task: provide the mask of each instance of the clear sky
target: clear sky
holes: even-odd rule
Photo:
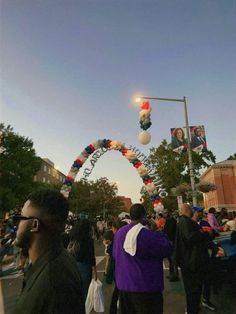
[[[111,0],[46,0],[42,1],[22,0],[1,0],[1,9],[1,120],[6,124],[11,124],[16,132],[32,139],[38,155],[51,160],[67,175],[73,161],[87,145],[101,138],[109,138],[134,145],[147,154],[152,146],[157,147],[164,138],[170,141],[170,128],[184,126],[184,115],[182,103],[156,101],[151,103],[153,109],[151,117],[153,125],[150,129],[152,140],[150,144],[143,146],[137,141],[139,131],[139,107],[134,105],[133,99],[136,94],[173,98],[187,97],[187,102],[190,125],[205,125],[208,146],[220,162],[236,152],[236,0]],[[119,194],[132,197],[132,201],[138,201],[142,182],[135,170],[118,152],[108,152],[97,163],[90,178],[95,179],[105,175],[112,181],[119,181]]]

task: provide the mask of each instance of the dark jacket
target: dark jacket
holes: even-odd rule
[[[209,232],[204,232],[200,230],[200,226],[194,221],[190,218],[182,215],[177,226],[177,227],[174,256],[175,263],[182,268],[187,269],[191,271],[199,271],[204,270],[205,264],[209,257],[207,249],[210,238]]]
[[[201,137],[201,138],[200,140],[197,136],[193,136],[191,140],[191,144],[192,148],[195,148],[201,146],[199,145],[203,145],[202,151],[205,152],[207,151],[206,144],[206,142],[205,137]]]
[[[176,219],[174,217],[170,217],[168,218],[167,219],[164,227],[164,231],[167,235],[169,240],[173,243],[174,243],[176,235],[176,231],[177,223]]]
[[[23,288],[14,312],[16,314],[84,314],[85,310],[84,301],[82,293],[80,275],[76,263],[66,250],[59,246],[52,248],[43,254],[33,265],[26,274],[23,283]]]
[[[94,266],[96,265],[95,252],[94,244],[94,240],[92,238],[88,238],[80,241],[79,240],[80,247],[79,251],[77,254],[76,258],[77,262],[89,264],[89,265]]]

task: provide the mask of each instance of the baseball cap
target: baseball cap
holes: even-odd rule
[[[194,212],[198,212],[203,211],[203,208],[199,207],[194,207],[196,206],[192,207],[192,209]]]

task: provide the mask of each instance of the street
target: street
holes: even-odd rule
[[[13,272],[13,265],[7,265],[3,267],[4,275],[0,280],[3,293],[3,297],[2,300],[4,308],[4,313],[1,309],[1,297],[0,300],[0,314],[13,314],[13,311],[17,296],[20,292],[23,277],[22,274]],[[183,286],[182,282],[170,282],[165,279],[164,302],[164,314],[183,314],[185,311],[185,300]],[[229,284],[224,284],[222,289],[218,295],[213,295],[212,301],[216,306],[216,311],[213,313],[220,314],[231,314],[235,312],[236,304],[236,282]],[[96,241],[95,247],[96,251],[97,267],[99,279],[103,282],[103,287],[105,303],[105,314],[109,314],[109,308],[111,297],[114,287],[114,285],[109,285],[104,282],[104,266],[105,262],[104,257],[104,246]],[[165,276],[168,275],[167,261],[164,261]],[[202,308],[201,314],[206,314],[212,312],[212,311]]]

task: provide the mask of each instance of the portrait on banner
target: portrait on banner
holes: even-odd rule
[[[191,147],[194,152],[198,153],[207,151],[207,145],[205,133],[205,129],[203,125],[198,125],[200,126],[190,126],[191,142]]]
[[[176,128],[171,128],[171,141],[172,147],[174,152],[180,153],[185,152],[187,151],[187,147],[188,147],[186,136],[186,132],[185,128],[181,128],[180,127]]]

